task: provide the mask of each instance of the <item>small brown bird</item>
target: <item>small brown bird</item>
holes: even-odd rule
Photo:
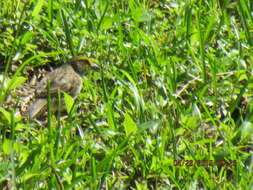
[[[50,82],[50,94],[53,100],[58,96],[58,91],[64,91],[70,95],[74,98],[79,94],[82,88],[82,80],[81,76],[87,73],[91,69],[98,69],[98,66],[90,62],[90,60],[84,57],[79,56],[75,56],[66,63],[60,67],[45,75],[45,76],[39,83],[35,88],[35,99],[29,107],[26,114],[31,118],[35,118],[39,116],[46,110],[47,106],[47,83]]]

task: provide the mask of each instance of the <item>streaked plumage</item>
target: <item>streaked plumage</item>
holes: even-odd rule
[[[86,73],[90,69],[97,69],[96,65],[91,63],[87,58],[81,57],[74,57],[65,64],[51,72],[45,75],[45,76],[38,84],[35,88],[35,100],[29,105],[26,113],[30,118],[34,118],[39,117],[42,113],[46,111],[47,105],[47,82],[50,82],[50,96],[51,94],[53,104],[57,104],[55,100],[58,94],[58,91],[64,91],[70,95],[74,98],[79,94],[82,88],[82,80],[81,76]]]

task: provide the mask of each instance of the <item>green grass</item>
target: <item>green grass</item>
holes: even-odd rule
[[[48,112],[48,124],[40,124],[15,115],[20,103],[17,96],[12,107],[0,107],[0,188],[27,189],[211,189],[253,189],[252,137],[253,131],[252,69],[253,5],[250,0],[229,1],[225,0],[196,1],[166,0],[162,1],[148,0],[94,0],[32,1],[6,0],[0,2],[0,69],[1,73],[0,106],[6,104],[7,96],[23,83],[25,79],[31,80],[30,70],[51,65],[55,66],[73,55],[83,55],[95,60],[100,67],[100,72],[91,71],[83,80],[84,88],[72,108],[68,107],[68,116],[63,118]],[[207,166],[200,166],[199,160],[209,160],[211,164]],[[188,160],[196,160],[195,166],[190,166]],[[218,165],[224,159],[228,164]],[[175,165],[177,159],[183,166]]]

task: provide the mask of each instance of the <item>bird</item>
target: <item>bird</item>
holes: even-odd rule
[[[25,114],[30,118],[35,118],[40,117],[42,113],[46,111],[47,106],[48,88],[48,82],[50,87],[50,97],[51,95],[53,105],[57,105],[57,101],[58,91],[62,91],[68,94],[74,98],[78,96],[83,86],[82,76],[86,74],[90,70],[97,70],[100,68],[92,62],[88,58],[80,56],[75,56],[70,58],[66,63],[52,71],[46,74],[38,84],[34,87],[35,95],[35,100],[29,105]],[[52,106],[53,108],[56,106]]]

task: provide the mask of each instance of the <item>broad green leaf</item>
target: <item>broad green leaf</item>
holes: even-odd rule
[[[133,134],[137,132],[137,126],[136,124],[128,113],[126,113],[124,117],[125,117],[124,120],[124,122],[123,123],[126,135],[129,136],[131,134]]]
[[[8,173],[10,170],[10,162],[8,161],[1,161],[0,164],[0,178],[2,178],[7,175],[8,175]]]
[[[110,28],[114,21],[114,18],[106,16],[105,16],[101,25],[101,30],[106,30]]]
[[[4,108],[0,107],[0,111],[2,114],[2,116],[0,118],[2,118],[3,120],[3,118],[7,120],[10,125],[11,121],[11,112],[6,111]],[[22,118],[21,116],[15,116],[15,112],[14,115],[14,117],[13,118],[15,122],[19,122]],[[22,124],[18,124],[19,128],[23,125]]]
[[[114,118],[113,113],[113,109],[112,102],[108,102],[106,106],[106,111],[107,109],[106,113],[107,117],[108,124],[109,122],[109,127],[111,130],[115,130]]]
[[[31,39],[34,33],[30,31],[29,31],[25,33],[22,38],[21,43],[21,44],[25,44],[28,43]]]
[[[12,90],[16,88],[21,86],[27,79],[24,77],[14,77],[8,81],[8,85],[7,89]]]
[[[74,100],[71,96],[64,92],[64,100],[66,107],[67,113],[70,113],[71,110],[73,105],[74,105]]]
[[[11,114],[3,108],[0,107],[0,112],[3,114],[4,118],[9,122],[7,123],[11,123]]]
[[[139,8],[137,8],[133,10],[132,11],[132,18],[137,22],[145,22],[150,20],[151,18],[151,14],[150,14],[143,8],[137,7]]]
[[[3,152],[6,154],[10,154],[11,152],[11,141],[7,139],[5,139],[3,143]]]
[[[32,13],[32,15],[36,20],[39,16],[39,14],[42,8],[44,1],[45,0],[37,0],[37,2]]]

